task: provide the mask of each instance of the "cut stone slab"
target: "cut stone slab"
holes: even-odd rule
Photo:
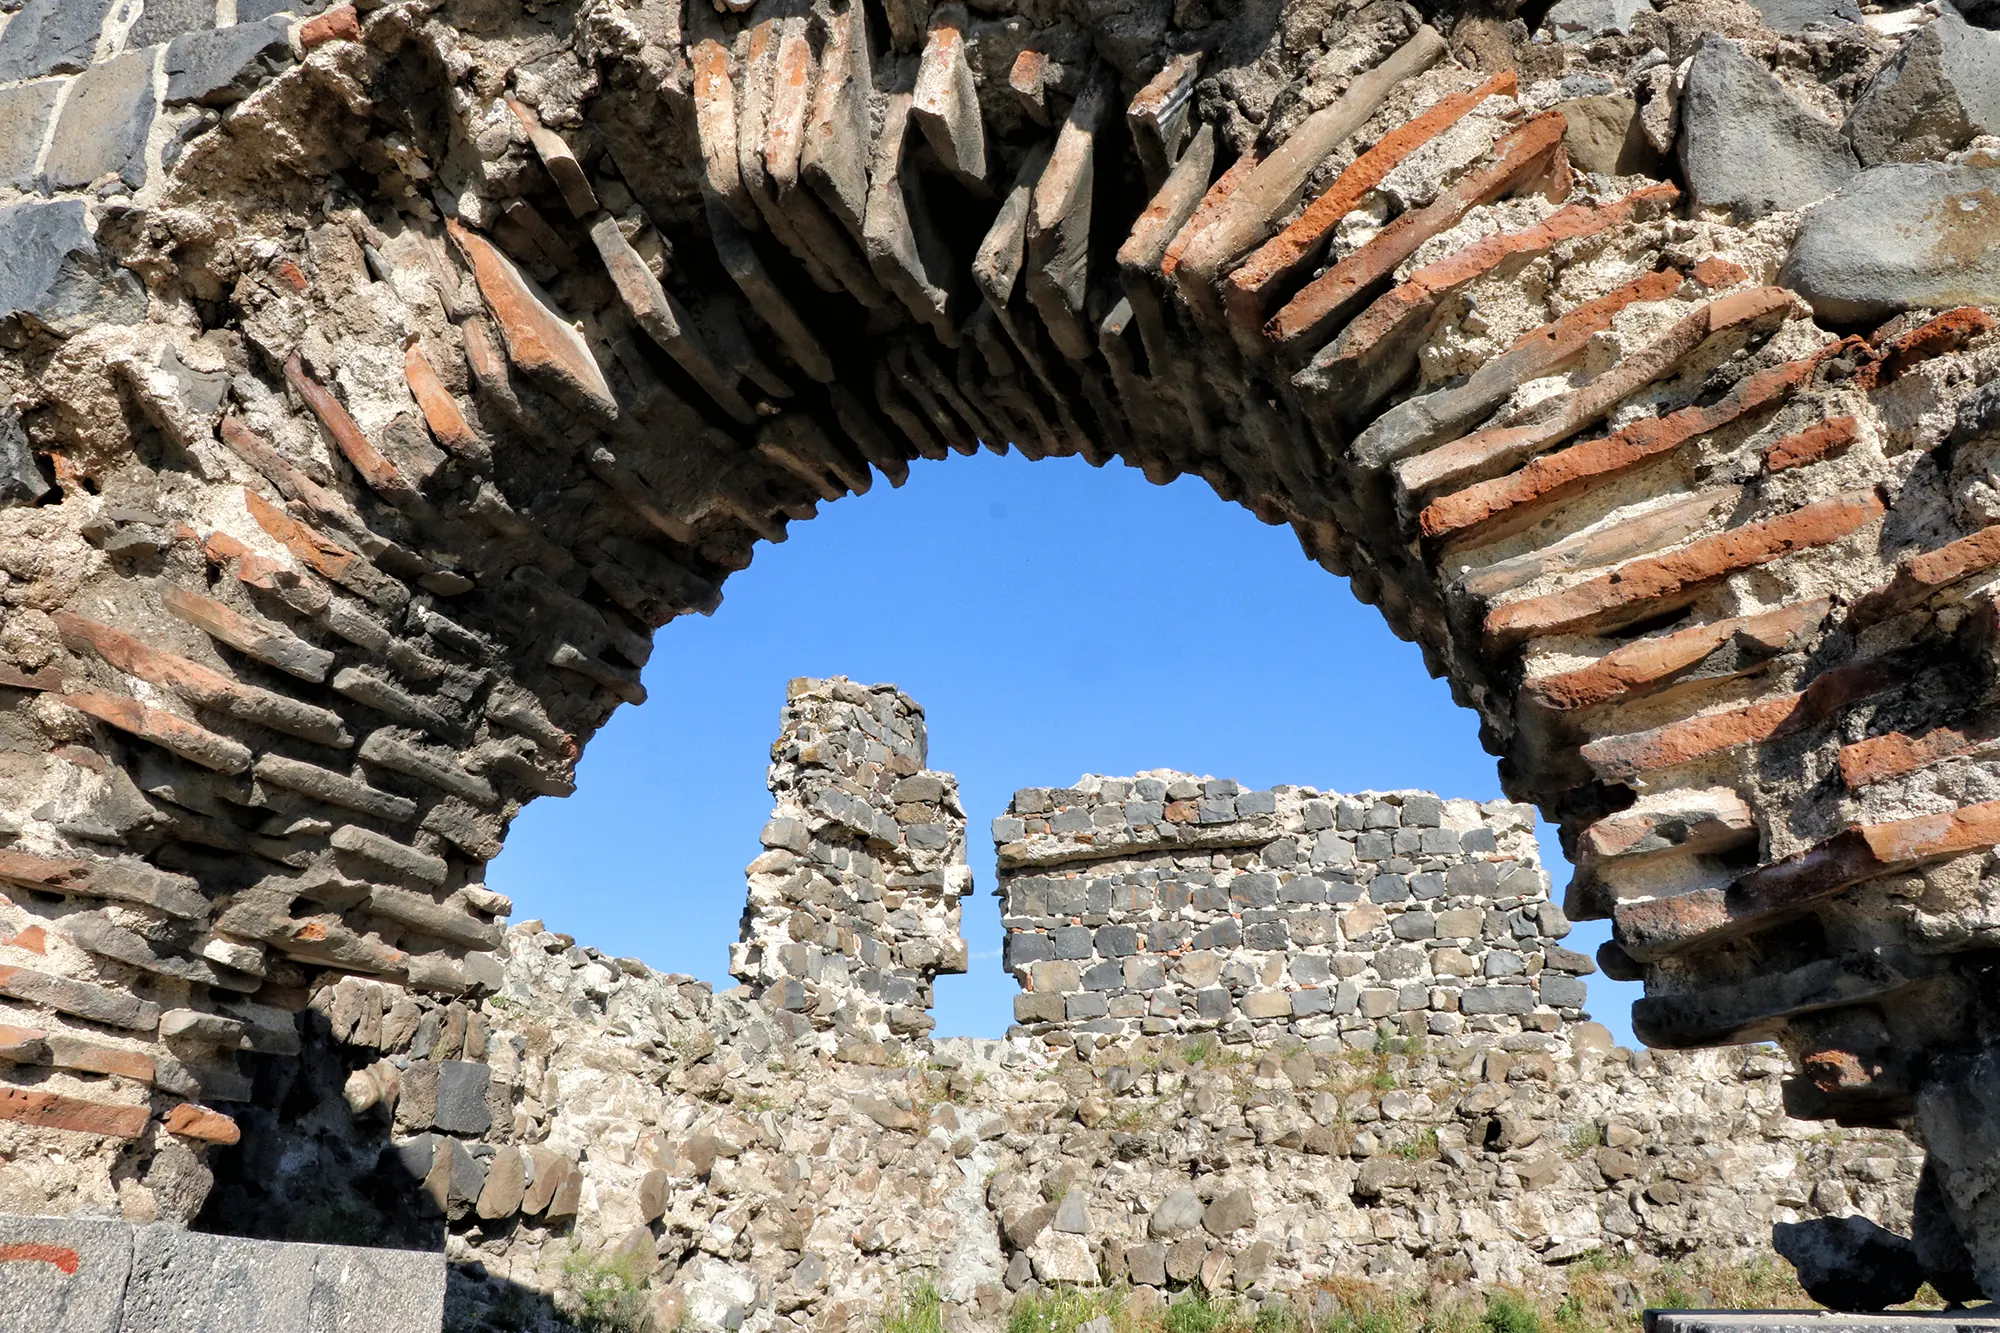
[[[1751,0],[1767,28],[1783,33],[1799,33],[1813,27],[1835,27],[1846,24],[1858,24],[1863,20],[1858,0]]]
[[[289,60],[288,19],[274,18],[258,22],[199,32],[174,39],[166,54],[167,85],[164,100],[169,106],[195,102],[217,107],[244,99],[272,74],[275,65]]]
[[[134,1232],[130,1281],[119,1333],[236,1333],[256,1329],[323,1329],[331,1333],[434,1333],[441,1321],[444,1278],[442,1254],[268,1242],[190,1232],[157,1224]]]
[[[1882,68],[1857,102],[1843,129],[1864,167],[1891,162],[1933,161],[1966,145],[1976,136],[2000,134],[2000,33],[1973,27],[1948,9],[1907,39],[1898,58]]]
[[[1630,32],[1632,24],[1640,14],[1652,12],[1653,6],[1646,0],[1560,0],[1548,13],[1545,22],[1560,38],[1574,39]]]
[[[152,83],[154,50],[133,51],[89,68],[73,82],[58,121],[44,168],[47,185],[58,190],[85,188],[106,175],[114,175],[134,189],[143,185],[146,177],[144,154],[146,139],[155,111]]]
[[[133,1228],[123,1222],[0,1216],[0,1310],[6,1311],[8,1333],[118,1333],[133,1248]]]
[[[1692,59],[1679,105],[1682,129],[1677,149],[1694,202],[1700,207],[1729,207],[1741,218],[1803,207],[1836,192],[1860,167],[1842,132],[1801,105],[1772,73],[1726,38],[1711,33],[1702,38]]]
[[[23,190],[31,186],[39,153],[47,134],[63,80],[50,79],[0,91],[0,184]]]
[[[126,37],[126,47],[136,49],[171,41],[180,36],[215,27],[216,7],[214,0],[145,0],[142,13]]]
[[[85,222],[84,204],[79,200],[22,203],[0,210],[0,317],[23,313],[62,335],[99,322],[130,324],[144,320],[147,306],[143,287],[136,275],[109,262],[100,251]]]
[[[26,0],[0,34],[0,82],[12,82],[62,72],[78,72],[89,66],[106,15],[116,0]]]
[[[1853,325],[1880,320],[1905,309],[2000,304],[2000,169],[1928,164],[1890,164],[1862,172],[1847,187],[1808,214],[1779,280],[1809,301],[1820,318],[1836,324]]]

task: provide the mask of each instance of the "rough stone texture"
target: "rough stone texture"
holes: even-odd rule
[[[1927,163],[1875,167],[1858,175],[1844,189],[1808,214],[1782,276],[1823,318],[1848,324],[1876,320],[1904,308],[2000,303],[2000,167],[1947,166]]]
[[[9,1196],[181,1218],[202,1210],[213,1151],[164,1130],[182,1104],[250,1117],[259,1079],[328,1076],[303,1105],[393,1107],[399,1139],[436,1131],[435,1061],[336,1070],[283,1048],[286,1016],[349,975],[400,997],[353,1029],[472,1004],[502,978],[486,942],[506,907],[481,878],[522,801],[572,791],[577,750],[641,684],[655,630],[716,605],[725,578],[823,504],[980,445],[1130,464],[1156,483],[1189,474],[1277,525],[1411,641],[1478,719],[1513,799],[1536,805],[1595,860],[1572,905],[1613,921],[1606,970],[1648,980],[1644,1030],[1679,1043],[1771,1038],[1793,1064],[1792,1109],[1853,1125],[1926,1125],[1944,1233],[1964,1233],[1982,1286],[2000,1291],[2000,1198],[1982,1060],[1998,1039],[1983,1001],[2000,808],[1985,736],[1993,687],[1986,577],[2000,560],[2000,445],[1977,395],[2000,375],[2000,348],[1986,303],[1993,142],[1974,138],[1868,206],[1814,201],[1848,169],[1836,126],[1923,27],[1904,13],[1782,38],[1742,5],[1683,0],[1587,42],[1500,25],[1464,6],[1327,8],[1299,0],[1254,18],[1210,4],[959,11],[890,4],[881,24],[699,5],[344,6],[296,33],[302,55],[227,109],[154,105],[162,52],[121,29],[136,13],[28,0],[0,33],[20,77],[72,80],[43,155],[62,246],[0,246],[0,286],[31,307],[80,272],[59,313],[0,325],[0,387],[54,493],[0,510],[0,809],[10,934],[0,1006],[43,1064],[4,1068]],[[1563,102],[1628,97],[1648,147],[1681,156],[1692,189],[1543,245],[1663,182],[1575,169]],[[489,1155],[449,1133],[420,1178],[458,1222],[475,1212]],[[162,1009],[219,1013],[248,1003],[250,1052],[161,1044]],[[721,1324],[758,1292],[722,1253],[700,1254],[682,1313]],[[215,628],[263,622],[331,658],[315,681],[247,652]],[[1218,1281],[1269,1257],[1197,1254],[1181,1236],[1161,1266]],[[1788,391],[1743,414],[1709,414],[1744,382],[1805,364]],[[1525,984],[1469,989],[1497,1020],[1536,1017]],[[584,1216],[594,1205],[579,1172],[564,1172],[541,1216]],[[1852,419],[1852,439],[1778,468],[1804,431]],[[1018,1281],[1080,1260],[1066,1243],[1018,1250]],[[1363,987],[1362,1014],[1405,1014],[1402,985]],[[1509,506],[1469,527],[1425,523],[1496,495]],[[1249,987],[1244,1015],[1275,1024],[1283,992]],[[1033,1021],[1089,1024],[1101,992]],[[1899,734],[1893,766],[1841,751]],[[1629,844],[1590,835],[1603,820],[1647,821]],[[440,1060],[483,1061],[439,1021]],[[1751,109],[1716,133],[1718,88]],[[182,616],[200,595],[238,618]],[[1716,811],[1680,837],[1673,810]],[[1770,287],[1793,274],[1816,306]]]
[[[270,73],[273,67],[289,59],[289,21],[280,17],[256,23],[239,23],[225,28],[196,31],[172,40],[165,54],[166,88],[163,101],[168,105],[191,102],[215,105],[234,103],[249,95]]]
[[[84,71],[91,63],[104,21],[115,0],[27,0],[14,11],[0,37],[0,82],[11,82],[59,72]]]
[[[1848,117],[1843,130],[1863,165],[1933,160],[1965,146],[1977,136],[2000,133],[2000,33],[1973,27],[1948,9],[1906,41],[1896,59],[1877,74]]]
[[[1696,204],[1728,207],[1747,217],[1806,206],[1838,190],[1859,168],[1853,151],[1838,129],[1802,105],[1777,77],[1728,38],[1712,34],[1698,44],[1679,99],[1679,159]]]

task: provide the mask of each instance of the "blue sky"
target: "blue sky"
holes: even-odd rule
[[[1191,478],[1158,488],[1119,463],[1097,471],[1079,459],[1029,461],[987,454],[914,464],[908,484],[829,504],[781,545],[758,544],[752,566],[730,578],[714,616],[681,618],[661,631],[644,678],[650,701],[618,711],[585,752],[574,797],[534,801],[517,820],[488,883],[515,898],[517,919],[536,917],[586,943],[727,987],[727,945],[737,937],[747,865],[771,805],[764,774],[788,678],[839,674],[898,684],[927,709],[931,767],[956,773],[971,825],[969,856],[978,885],[964,912],[972,972],[938,981],[938,1035],[1002,1035],[1016,988],[1000,967],[990,823],[1020,786],[1066,786],[1082,774],[1173,767],[1262,787],[1286,782],[1334,790],[1418,788],[1482,800],[1500,796],[1494,760],[1478,747],[1476,721],[1341,580],[1305,560],[1290,529],[1267,526]],[[1590,978],[1592,1012],[1629,1045],[1629,1006],[1639,987]],[[1560,898],[1569,869],[1546,825],[1541,843]],[[1581,923],[1568,943],[1589,952],[1607,935],[1603,923]]]

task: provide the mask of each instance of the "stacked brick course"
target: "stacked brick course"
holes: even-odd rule
[[[1023,1030],[1059,1043],[1206,1031],[1267,1042],[1282,1037],[1367,1048],[1383,1033],[1447,1035],[1552,1030],[1581,1016],[1590,959],[1557,943],[1570,929],[1540,866],[1530,808],[1502,801],[1480,804],[1417,792],[1333,794],[1295,786],[1246,791],[1233,782],[1161,770],[1131,778],[1087,777],[1071,789],[1022,789],[992,828],[999,855],[1006,966],[1025,987],[1014,1008]]]

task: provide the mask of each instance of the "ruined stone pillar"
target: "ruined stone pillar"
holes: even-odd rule
[[[972,885],[965,859],[965,823],[954,776],[926,769],[927,738],[922,708],[891,684],[864,687],[837,677],[790,681],[768,778],[777,805],[761,836],[765,849],[747,868],[749,889],[740,942],[731,948],[731,973],[754,987],[770,1008],[802,1016],[821,1031],[877,1041],[921,1036],[931,1031],[932,978],[966,971],[966,946],[960,934],[960,900]]]

